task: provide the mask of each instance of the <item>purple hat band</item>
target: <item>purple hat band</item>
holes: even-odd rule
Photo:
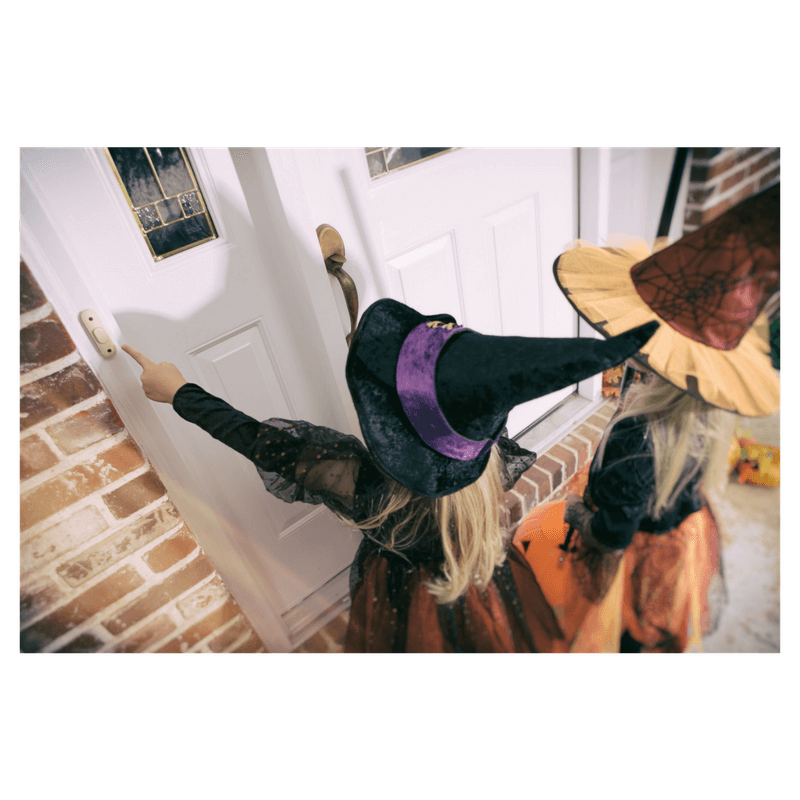
[[[404,342],[399,353],[396,371],[396,387],[402,406],[410,422],[422,440],[435,451],[450,458],[462,461],[474,460],[488,451],[499,438],[477,441],[466,438],[454,431],[447,421],[439,405],[435,388],[435,370],[437,361],[443,347],[449,339],[466,330],[457,324],[434,321],[420,324],[411,330]]]

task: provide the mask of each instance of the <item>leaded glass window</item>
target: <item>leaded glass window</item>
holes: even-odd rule
[[[424,148],[411,148],[393,147],[373,148],[367,147],[365,150],[370,176],[373,179],[386,175],[445,153],[450,152],[455,148],[438,147]]]
[[[216,230],[186,151],[180,147],[122,148],[108,147],[106,152],[154,260],[159,261],[167,257],[217,238]]]

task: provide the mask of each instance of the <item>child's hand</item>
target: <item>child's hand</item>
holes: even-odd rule
[[[122,349],[132,357],[144,370],[140,377],[145,395],[150,399],[157,402],[172,403],[176,391],[187,382],[174,364],[167,362],[155,363],[137,350],[127,345],[122,345]]]

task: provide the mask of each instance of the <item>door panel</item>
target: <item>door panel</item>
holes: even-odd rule
[[[457,319],[463,319],[463,306],[461,302],[461,290],[453,237],[448,233],[431,241],[423,243],[400,255],[387,258],[386,274],[390,295],[424,314],[449,313]]]

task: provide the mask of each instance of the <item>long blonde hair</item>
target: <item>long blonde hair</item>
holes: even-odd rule
[[[656,520],[675,500],[685,486],[700,472],[704,490],[719,492],[723,490],[728,472],[727,459],[736,420],[735,415],[710,405],[688,394],[651,372],[641,383],[632,384],[623,396],[620,407],[600,444],[596,458],[602,459],[609,431],[616,421],[643,414],[648,420],[647,435],[651,444],[654,461],[656,490],[650,499],[646,514]]]
[[[487,466],[478,481],[454,493],[433,499],[422,497],[393,481],[391,490],[379,513],[358,525],[361,530],[380,528],[391,516],[396,515],[387,541],[381,544],[387,549],[400,554],[424,536],[430,536],[432,530],[438,530],[444,557],[440,575],[427,585],[439,604],[451,603],[473,586],[482,589],[488,586],[495,568],[504,562],[508,534],[501,524],[500,514],[503,501],[503,490],[501,476],[502,460],[496,445],[492,450]]]

